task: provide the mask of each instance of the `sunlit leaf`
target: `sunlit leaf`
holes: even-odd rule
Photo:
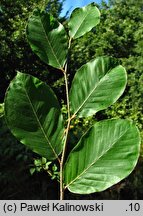
[[[76,193],[83,194],[87,194],[95,192],[100,192],[117,183],[130,174],[134,168],[137,162],[139,156],[140,144],[140,139],[139,132],[135,125],[131,122],[127,120],[114,120],[107,120],[99,122],[89,129],[87,133],[81,138],[75,148],[73,149],[68,158],[64,168],[64,174],[65,188],[68,188],[71,192]]]
[[[81,8],[77,8],[73,11],[69,20],[68,27],[69,25],[69,34],[71,38],[75,39],[80,37],[91,30],[94,27],[100,22],[100,13],[97,7],[93,3]]]
[[[41,12],[39,10],[35,10],[33,14],[29,19],[28,25],[27,28],[27,37],[31,47],[34,53],[35,52],[41,59],[41,60],[50,65],[56,68],[62,69],[65,63],[67,54],[67,37],[66,32],[62,24],[59,23],[53,16],[48,13],[44,12],[45,11]]]
[[[119,97],[121,96],[125,89],[127,78],[126,72],[124,67],[120,66],[120,65],[115,67],[115,64],[113,59],[108,57],[100,57],[93,60],[91,61],[81,67],[77,72],[73,80],[70,92],[70,98],[71,110],[74,115],[78,115],[80,117],[85,117],[90,116],[94,114],[100,110],[106,109],[107,107],[116,102]]]

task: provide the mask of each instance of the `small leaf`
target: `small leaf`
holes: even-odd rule
[[[7,91],[5,98],[5,116],[9,127],[14,136],[22,143],[27,146],[35,152],[49,160],[52,160],[58,158],[58,155],[61,153],[63,144],[63,132],[64,134],[63,120],[60,109],[60,106],[56,97],[50,87],[38,79],[30,75],[26,74],[18,73],[14,80],[11,83]]]
[[[50,161],[45,164],[48,165],[49,165],[53,162]]]
[[[51,178],[52,180],[56,179],[57,176],[53,174]]]
[[[53,16],[48,13],[43,11],[41,13],[39,10],[35,10],[33,14],[29,19],[28,25],[27,28],[27,37],[32,50],[39,56],[41,60],[50,65],[56,68],[61,69],[62,69],[64,65],[66,60],[68,43],[66,32],[62,24],[59,23]]]
[[[30,168],[30,174],[33,175],[35,173],[36,169],[34,168]]]
[[[92,115],[101,110],[105,109],[109,106],[117,101],[117,100],[122,94],[124,92],[127,80],[127,76],[124,67],[120,66],[115,67],[115,63],[113,59],[108,57],[100,57],[93,60],[91,61],[81,67],[77,72],[73,80],[70,92],[70,99],[71,111],[74,115],[78,115],[80,117],[87,117]]]
[[[75,39],[80,37],[91,30],[94,27],[100,22],[100,13],[97,7],[93,3],[81,8],[76,8],[72,13],[68,24],[69,26],[69,34],[71,38]]]
[[[34,165],[37,166],[41,166],[41,160],[39,159],[35,159],[34,161]]]
[[[42,167],[37,167],[34,169],[38,172],[40,172],[42,169]]]
[[[55,163],[52,167],[52,169],[54,172],[57,171],[58,168],[57,167]]]
[[[46,164],[47,160],[46,158],[42,157],[42,161],[41,161],[43,165]]]
[[[47,162],[45,165],[44,169],[48,170],[49,169],[49,165],[53,162]]]
[[[117,183],[130,174],[134,168],[137,162],[139,156],[140,146],[140,138],[138,129],[131,122],[127,120],[114,119],[112,120],[107,120],[99,122],[89,129],[87,133],[82,137],[76,146],[69,155],[66,163],[64,169],[64,174],[65,188],[68,188],[72,193],[86,194],[103,191],[108,188]]]

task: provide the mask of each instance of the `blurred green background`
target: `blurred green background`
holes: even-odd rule
[[[61,103],[63,114],[66,114],[64,80],[59,71],[52,68],[43,63],[39,59],[31,50],[26,38],[25,31],[27,21],[32,12],[35,7],[39,7],[51,12],[59,21],[66,25],[68,17],[60,17],[64,1],[54,0],[14,0],[1,0],[0,7],[0,42],[1,40],[0,51],[1,55],[0,62],[0,199],[58,199],[58,185],[55,180],[51,180],[48,174],[42,170],[31,175],[30,170],[38,156],[19,143],[12,135],[7,127],[3,114],[3,107],[4,97],[7,87],[18,71],[31,74],[48,83],[55,92],[62,103]],[[106,110],[99,112],[91,118],[82,119],[73,121],[71,126],[69,144],[73,147],[77,142],[79,138],[93,122],[104,119],[113,118],[125,118],[130,119],[135,122],[139,129],[143,139],[143,114],[142,110],[143,104],[143,2],[140,0],[113,0],[106,3],[103,0],[101,5],[97,5],[101,12],[101,21],[99,25],[90,32],[73,42],[70,53],[69,82],[69,87],[76,71],[81,65],[98,56],[102,56],[107,55],[115,57],[126,68],[128,75],[128,83],[125,91],[121,98],[113,105]],[[124,180],[105,191],[88,195],[75,195],[67,191],[65,195],[65,199],[143,199],[143,144],[142,142],[140,157],[137,165],[134,171]]]

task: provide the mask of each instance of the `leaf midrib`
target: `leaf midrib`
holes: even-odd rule
[[[97,84],[98,85],[94,85],[96,86],[92,89],[94,90],[91,90],[91,91],[86,98],[78,108],[74,113],[75,116],[84,105],[89,98],[96,89],[100,84],[100,83],[104,81],[103,79],[107,76],[108,76],[108,75],[111,70],[112,69],[108,70],[105,76],[101,78]]]
[[[129,129],[128,127],[127,130],[121,134],[119,138],[114,142],[113,143],[111,147],[111,148],[109,148],[94,161],[81,173],[74,179],[69,183],[65,186],[65,189],[68,187],[78,179],[84,174],[88,171],[87,170],[99,160],[100,160],[100,158],[106,154],[107,154],[108,151],[111,150],[111,149],[114,145],[114,144],[120,140],[127,132]]]
[[[50,47],[54,57],[55,57],[56,61],[60,67],[58,68],[62,69],[62,67],[54,51],[53,47],[52,47],[47,35],[43,25],[41,17],[40,18],[41,24],[45,37],[46,38],[48,43]],[[47,49],[46,52],[47,54]]]
[[[46,133],[43,127],[42,126],[40,121],[35,110],[31,100],[25,87],[24,86],[24,90],[30,105],[36,119],[37,123],[40,128],[40,129],[42,132],[46,141],[49,145],[52,151],[56,158],[58,158],[58,156],[53,147],[52,146],[52,145],[46,134]]]
[[[85,20],[89,13],[89,11],[87,11],[86,15],[82,17],[84,18],[82,19],[80,24],[77,28],[73,36],[71,37],[74,38],[75,37],[80,28],[83,23],[84,19]]]

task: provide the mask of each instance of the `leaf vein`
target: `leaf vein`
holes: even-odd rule
[[[110,147],[111,148],[109,148],[102,154],[100,155],[102,156],[100,156],[94,161],[81,173],[74,179],[69,183],[64,187],[67,188],[68,187],[78,179],[85,173],[86,173],[89,168],[96,163],[97,159],[98,160],[104,155],[113,147],[116,142],[120,140],[120,137],[121,139],[123,135],[124,136],[127,132],[129,129],[129,128],[124,132],[122,133],[118,139],[119,140],[117,140],[114,142],[113,143]]]
[[[107,74],[103,77],[102,77],[98,83],[96,84],[98,85],[94,85],[96,86],[92,89],[94,90],[91,90],[91,91],[86,98],[78,108],[75,112],[74,114],[75,116],[84,105],[89,98],[95,90],[99,85],[106,77],[108,75],[108,71]]]
[[[87,16],[88,16],[89,12],[88,11],[84,17],[83,15],[83,18],[80,23],[79,26],[78,25],[76,29],[73,37],[75,36],[83,23]]]
[[[50,47],[54,57],[55,57],[56,61],[60,67],[61,70],[62,68],[61,63],[60,65],[58,58],[56,57],[58,56],[56,56],[52,46],[51,45],[51,44],[46,33],[41,19],[39,20],[41,20],[41,24],[43,31],[45,35],[45,39],[46,38],[48,43]],[[46,52],[47,54],[47,49]],[[41,17],[40,16],[40,18],[41,18]]]
[[[37,123],[40,128],[40,129],[42,132],[44,136],[46,141],[49,145],[51,149],[52,150],[54,155],[55,155],[56,158],[58,158],[58,156],[53,147],[52,146],[52,145],[46,134],[46,133],[43,127],[42,126],[40,121],[35,110],[30,98],[25,88],[24,89],[25,93],[30,104],[32,110],[36,119]]]

